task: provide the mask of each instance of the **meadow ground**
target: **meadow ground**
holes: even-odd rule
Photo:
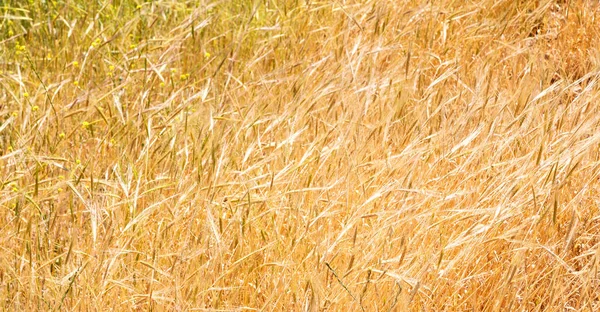
[[[77,0],[4,0],[0,7],[0,304],[1,310],[125,311],[129,310],[220,311],[594,311],[600,310],[600,131],[599,81],[600,7],[597,1],[426,0],[199,0],[195,1]]]

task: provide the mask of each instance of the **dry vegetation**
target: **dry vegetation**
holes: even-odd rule
[[[600,71],[600,9],[596,1],[533,1],[271,0],[199,1],[69,0],[28,1],[5,0],[0,8],[0,301],[1,310],[152,310],[252,311],[597,311],[600,307],[600,180]]]

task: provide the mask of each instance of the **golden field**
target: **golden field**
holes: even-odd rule
[[[132,0],[7,0],[0,3],[0,307],[4,311],[598,311],[600,307],[600,5],[597,1],[329,0],[136,1]]]

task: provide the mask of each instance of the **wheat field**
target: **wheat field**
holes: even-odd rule
[[[0,308],[5,311],[596,311],[600,308],[600,5],[592,0],[429,0],[152,0],[4,0],[0,2]]]

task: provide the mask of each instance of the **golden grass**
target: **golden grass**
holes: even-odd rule
[[[600,8],[596,1],[528,1],[264,0],[132,1],[84,0],[24,1],[4,1],[0,21],[0,303],[2,311],[30,310],[333,311],[597,311],[600,307],[599,287],[600,243],[600,108],[599,104]]]

